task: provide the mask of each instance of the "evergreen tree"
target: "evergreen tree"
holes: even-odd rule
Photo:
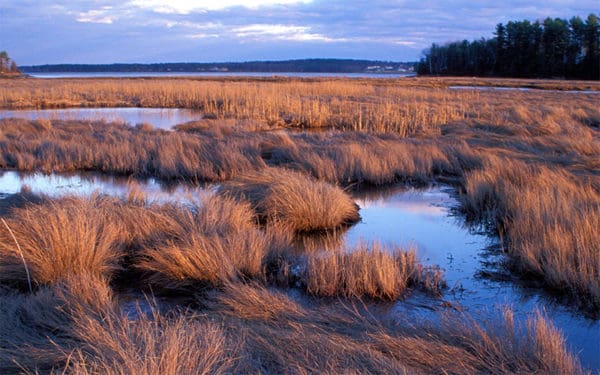
[[[517,21],[509,21],[505,26],[501,23],[496,25],[495,38],[475,40],[471,42],[465,41],[448,43],[442,46],[435,44],[425,51],[416,71],[420,74],[451,75],[479,75],[521,77],[548,77],[600,79],[600,21],[596,15],[590,14],[584,22],[580,17],[573,17],[569,20],[557,18],[546,18],[543,22]]]

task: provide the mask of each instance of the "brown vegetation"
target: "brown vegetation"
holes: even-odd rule
[[[508,244],[507,252],[512,256],[512,267],[520,273],[531,274],[540,278],[554,289],[566,291],[580,297],[581,303],[596,309],[600,307],[600,234],[600,194],[588,183],[575,182],[576,178],[567,172],[550,170],[546,167],[492,159],[483,170],[470,173],[466,179],[466,194],[464,207],[470,215],[479,215],[481,219],[491,220],[494,225],[499,225],[501,233],[506,236]]]
[[[111,277],[119,267],[119,258],[123,255],[120,248],[122,233],[121,227],[111,220],[109,204],[101,198],[90,200],[73,198],[54,202],[47,202],[43,205],[31,205],[15,210],[12,216],[6,220],[7,226],[0,226],[0,281],[24,285],[30,272],[33,283],[40,285],[56,283],[66,277],[83,273],[100,277]]]
[[[11,120],[0,120],[0,152],[2,156],[0,160],[0,167],[22,170],[34,170],[46,172],[91,170],[123,175],[154,176],[159,178],[198,181],[206,180],[217,181],[230,178],[240,172],[264,167],[264,162],[260,157],[256,140],[226,139],[216,140],[156,130],[150,131],[139,128],[130,128],[121,124],[63,122]]]
[[[0,89],[0,107],[13,108],[114,105],[200,108],[211,119],[190,123],[173,132],[114,124],[55,121],[0,120],[0,167],[29,171],[94,171],[192,181],[227,181],[231,195],[248,199],[251,204],[218,197],[196,207],[147,205],[143,197],[131,196],[129,205],[99,197],[90,202],[68,199],[13,210],[6,221],[20,245],[20,251],[6,226],[0,225],[0,282],[25,289],[27,264],[36,287],[31,297],[0,290],[0,320],[0,371],[15,371],[15,358],[28,370],[58,368],[68,362],[79,371],[112,372],[116,365],[138,372],[189,368],[190,361],[201,361],[170,340],[177,338],[197,349],[213,343],[224,350],[210,354],[208,369],[241,372],[448,372],[581,373],[581,368],[565,348],[559,333],[541,316],[531,321],[528,327],[515,328],[509,313],[502,324],[489,329],[455,316],[439,325],[389,326],[329,306],[308,308],[284,293],[265,288],[264,284],[291,285],[302,282],[310,294],[395,299],[411,282],[431,291],[439,287],[439,275],[412,264],[411,253],[391,254],[378,248],[346,253],[324,252],[290,254],[290,231],[316,227],[305,212],[336,213],[326,208],[333,198],[293,207],[272,203],[268,194],[313,196],[311,181],[333,193],[324,181],[345,186],[357,183],[381,185],[399,181],[423,182],[450,181],[462,192],[463,209],[468,218],[502,235],[513,270],[554,290],[561,290],[591,311],[600,309],[600,234],[600,114],[596,95],[549,92],[449,91],[447,85],[483,83],[432,78],[409,80],[342,80],[234,79],[221,81],[180,79],[84,80],[9,80]],[[143,280],[161,289],[202,291],[198,305],[216,322],[186,315],[185,320],[162,317],[136,324],[106,312],[106,326],[92,320],[99,307],[85,308],[89,331],[107,333],[105,342],[96,336],[73,336],[70,329],[85,320],[56,296],[59,290],[69,290],[78,307],[91,305],[84,300],[90,289],[64,287],[73,275],[105,286],[131,277],[137,284]],[[144,368],[124,366],[134,354],[129,338],[153,359],[173,350],[183,354],[172,363],[146,363]],[[555,89],[598,89],[597,83],[511,82],[493,84],[537,86]],[[270,131],[282,127],[357,130],[314,133]],[[205,338],[184,335],[185,329],[213,332]],[[276,226],[257,226],[256,213],[260,219]],[[34,354],[26,358],[19,346]],[[295,265],[306,264],[298,274]]]
[[[564,339],[548,321],[539,315],[523,326],[514,323],[510,310],[505,310],[503,319],[495,319],[484,327],[465,314],[451,313],[440,317],[442,323],[391,321],[365,306],[338,303],[304,305],[282,292],[256,284],[227,285],[223,291],[215,291],[199,301],[206,307],[196,313],[188,311],[161,312],[155,301],[145,308],[139,307],[136,316],[129,316],[120,311],[118,301],[104,283],[84,276],[38,290],[35,295],[21,295],[7,292],[0,295],[0,373],[70,373],[145,374],[240,373],[325,372],[448,373],[452,374],[502,372],[533,374],[539,373],[584,374],[577,361],[565,348]],[[84,288],[73,295],[73,289]]]
[[[585,374],[576,357],[567,352],[564,339],[552,324],[539,313],[524,324],[519,324],[514,321],[512,310],[506,309],[500,312],[501,317],[485,325],[479,324],[466,314],[448,314],[440,318],[441,323],[425,324],[415,324],[402,327],[395,334],[391,334],[383,329],[371,335],[376,347],[387,352],[394,358],[423,373],[446,373],[453,374],[476,373],[521,373],[525,374],[544,373],[567,374]]]
[[[260,221],[287,227],[291,230],[297,232],[305,232],[332,229],[353,223],[359,220],[358,208],[350,196],[339,188],[301,173],[279,168],[267,168],[260,171],[241,175],[222,184],[219,189],[219,194],[244,202],[249,202]]]
[[[415,284],[427,277],[436,277],[432,274],[426,275],[416,261],[416,253],[412,250],[389,249],[376,244],[371,246],[361,245],[349,250],[344,249],[329,251],[325,253],[311,253],[308,257],[303,281],[309,294],[328,297],[342,296],[347,297],[364,297],[387,300],[393,300],[398,299],[410,284]],[[430,292],[439,293],[442,285],[441,279],[438,275],[437,280],[422,283],[431,287]]]
[[[225,198],[211,198],[194,212],[183,208],[176,208],[164,214],[168,215],[167,220],[171,220],[166,241],[145,244],[137,256],[136,267],[148,273],[148,279],[152,284],[169,289],[176,289],[200,283],[207,283],[211,285],[222,285],[226,282],[240,279],[261,277],[264,270],[264,262],[272,247],[278,244],[273,233],[258,229],[254,222],[254,215],[248,204],[241,204]]]
[[[215,196],[197,207],[147,205],[142,198],[129,204],[106,198],[78,199],[66,198],[55,202],[47,201],[13,210],[8,220],[15,222],[34,213],[48,218],[53,211],[68,216],[87,207],[86,213],[97,220],[86,229],[85,233],[95,233],[103,224],[98,218],[106,214],[116,227],[128,228],[129,236],[117,231],[123,252],[132,256],[122,264],[126,273],[138,267],[149,271],[152,283],[167,288],[184,288],[197,298],[195,313],[176,310],[159,312],[161,302],[152,302],[132,316],[120,310],[119,296],[108,286],[109,273],[90,273],[67,266],[55,281],[41,286],[32,294],[22,294],[4,289],[0,290],[0,372],[24,371],[45,373],[51,370],[78,373],[110,373],[287,372],[407,371],[460,373],[464,369],[486,372],[501,369],[522,373],[536,373],[556,369],[581,373],[581,368],[564,346],[561,335],[544,319],[536,320],[525,336],[511,324],[481,327],[472,321],[458,326],[465,317],[457,315],[440,327],[423,325],[412,330],[405,324],[388,324],[387,319],[364,306],[359,308],[316,301],[303,305],[282,291],[275,291],[264,286],[267,275],[255,277],[255,282],[242,282],[255,273],[267,272],[264,242],[250,244],[260,252],[256,257],[247,255],[248,246],[240,245],[208,248],[197,246],[204,238],[231,244],[242,243],[240,235],[266,239],[279,244],[268,253],[284,254],[285,239],[269,237],[273,232],[257,228],[250,206]],[[309,293],[324,295],[361,296],[388,299],[397,298],[409,283],[422,283],[423,271],[414,261],[414,253],[390,252],[376,246],[347,253],[307,253],[305,282]],[[333,283],[338,289],[329,294],[317,292],[328,289],[330,271],[342,263],[347,266],[339,271],[345,285]],[[39,242],[51,246],[60,242],[52,231],[38,234]],[[33,248],[24,247],[25,259],[37,251]],[[71,222],[63,221],[57,228],[67,230]],[[54,263],[48,256],[41,270]],[[211,266],[214,259],[223,270]],[[94,248],[80,248],[93,254]]]
[[[132,128],[114,124],[9,120],[0,120],[0,166],[22,170],[67,171],[78,170],[96,170],[121,174],[148,175],[169,179],[222,181],[253,171],[270,171],[268,165],[282,167],[307,173],[318,179],[340,184],[363,183],[378,185],[404,180],[421,183],[445,178],[466,188],[465,209],[480,218],[496,207],[504,207],[489,217],[493,228],[499,223],[501,232],[513,243],[509,252],[521,265],[515,269],[539,275],[552,288],[559,286],[570,294],[598,306],[596,289],[600,279],[595,271],[597,242],[593,234],[600,188],[599,162],[600,142],[596,125],[600,118],[597,108],[590,107],[587,99],[569,102],[574,108],[514,105],[498,112],[487,108],[489,120],[444,125],[444,136],[412,138],[351,132],[315,133],[309,134],[247,131],[234,125],[227,128],[188,125],[186,131],[170,132]],[[547,213],[536,218],[524,210],[541,203]],[[538,176],[546,164],[562,170],[557,176]],[[297,220],[292,227],[302,231],[316,226]],[[530,218],[527,225],[515,223],[518,217]],[[551,251],[555,260],[544,259],[543,251]],[[264,193],[289,181],[281,179]],[[561,183],[548,190],[546,180]],[[562,206],[581,207],[577,211],[558,208]],[[571,215],[557,224],[555,218]],[[268,217],[264,207],[258,216]],[[582,191],[582,200],[576,197],[578,189]],[[268,172],[254,172],[264,176]],[[483,202],[470,204],[470,200]],[[580,249],[573,255],[574,247]]]

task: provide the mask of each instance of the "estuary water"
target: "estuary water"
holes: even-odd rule
[[[309,78],[400,78],[416,76],[414,73],[317,73],[295,72],[86,72],[58,72],[54,73],[27,73],[31,77],[48,79],[57,78],[124,78],[147,77],[212,77],[218,78],[219,77],[286,77]]]
[[[133,126],[140,124],[150,124],[156,128],[169,129],[175,125],[201,119],[202,117],[201,112],[188,109],[168,108],[148,108],[126,107],[117,107],[115,108],[77,108],[55,109],[27,110],[0,110],[0,119],[5,118],[18,118],[32,120],[44,119],[57,120],[103,121],[110,122],[121,122]]]

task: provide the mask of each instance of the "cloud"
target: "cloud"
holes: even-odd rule
[[[86,23],[111,24],[112,24],[116,17],[117,16],[109,14],[111,7],[107,7],[100,10],[92,10],[85,12],[78,13],[76,20],[77,22]]]
[[[0,22],[3,32],[2,47],[21,65],[70,62],[91,63],[189,61],[233,61],[314,57],[360,58],[403,61],[417,61],[422,51],[433,43],[442,43],[464,39],[491,38],[497,23],[526,19],[533,20],[548,17],[568,18],[578,15],[584,18],[590,13],[597,12],[597,0],[545,0],[543,4],[533,0],[507,0],[500,2],[474,2],[470,0],[199,0],[91,0],[87,1],[43,0],[0,1]]]
[[[202,12],[220,10],[235,7],[241,7],[254,9],[276,5],[289,5],[303,3],[310,3],[312,0],[222,0],[218,1],[210,0],[172,0],[168,2],[161,0],[134,0],[129,3],[137,7],[154,11],[158,13],[175,14],[189,14],[193,12]]]
[[[252,24],[247,26],[237,27],[232,30],[237,37],[244,38],[271,39],[294,41],[319,41],[323,42],[342,41],[341,39],[336,40],[317,33],[312,33],[310,27],[302,26],[275,24]]]

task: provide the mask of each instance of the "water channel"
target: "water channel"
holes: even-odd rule
[[[5,118],[18,118],[32,120],[44,119],[55,120],[103,121],[108,122],[116,122],[125,123],[132,126],[140,124],[149,124],[157,128],[165,129],[169,129],[175,125],[197,120],[202,118],[201,112],[189,109],[169,108],[148,108],[126,107],[119,107],[117,108],[78,108],[56,109],[28,110],[0,110],[0,119]]]

